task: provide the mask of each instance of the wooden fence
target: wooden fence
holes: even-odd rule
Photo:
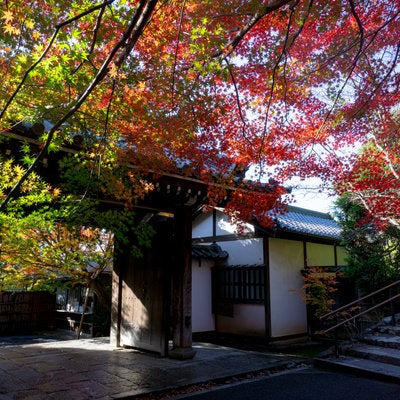
[[[2,292],[0,295],[0,335],[7,335],[19,333],[29,333],[35,331],[47,330],[54,329],[55,296],[47,292]]]

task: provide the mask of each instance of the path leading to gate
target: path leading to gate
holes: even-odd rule
[[[250,373],[261,370],[269,370],[274,371],[303,365],[305,359],[274,353],[247,351],[209,344],[196,342],[193,346],[197,353],[194,359],[183,361],[161,358],[154,354],[140,352],[133,349],[117,349],[109,344],[108,338],[72,340],[55,340],[32,337],[28,340],[13,338],[9,340],[0,337],[0,400],[22,399],[26,400],[47,399],[72,399],[76,400],[91,399],[115,399],[128,398],[139,394],[175,388],[212,380],[217,380]]]

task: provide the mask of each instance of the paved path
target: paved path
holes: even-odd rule
[[[22,399],[27,400],[62,399],[98,399],[105,400],[127,398],[142,393],[179,387],[187,385],[241,374],[264,369],[276,369],[301,364],[303,360],[293,357],[270,353],[258,353],[207,344],[193,343],[197,353],[194,359],[183,361],[161,358],[154,354],[144,353],[131,349],[117,349],[109,344],[108,338],[60,341],[45,340],[28,344],[13,345],[3,340],[3,347],[0,347],[0,400]]]

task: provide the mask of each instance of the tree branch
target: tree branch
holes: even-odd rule
[[[54,125],[49,131],[47,138],[43,146],[33,162],[20,179],[10,191],[0,205],[0,211],[3,211],[9,202],[19,191],[22,185],[35,168],[47,151],[53,139],[55,132],[61,128],[62,124],[66,122],[81,106],[87,98],[104,79],[109,71],[109,68],[119,50],[123,47],[123,53],[118,60],[120,64],[125,60],[142,34],[143,30],[151,16],[158,0],[142,0],[139,5],[137,10],[132,20],[123,36],[111,50],[108,56],[94,78],[84,91],[79,95],[74,104]],[[57,28],[57,33],[60,27],[61,23]],[[129,42],[128,46],[125,44]]]
[[[179,46],[181,32],[183,19],[184,11],[186,3],[186,0],[183,0],[182,6],[180,12],[178,27],[178,31],[177,33],[175,50],[174,54],[173,69],[172,73],[171,92],[171,109],[175,108],[174,107],[174,103],[175,83],[175,78],[177,62]]]
[[[242,135],[245,140],[251,145],[252,144],[246,134],[246,128],[247,124],[244,118],[244,117],[240,101],[239,91],[236,82],[231,66],[227,57],[225,57],[224,60],[228,67],[228,69],[234,89],[235,93],[235,98],[239,114],[240,119],[242,123]]]
[[[292,0],[277,0],[272,2],[267,2],[267,5],[263,7],[260,11],[251,16],[250,20],[248,21],[246,25],[241,28],[230,42],[222,49],[213,53],[210,58],[229,57],[245,36],[254,26],[258,22],[264,17],[270,13],[292,2]]]
[[[108,0],[103,3],[99,5],[93,7],[85,11],[78,15],[64,21],[56,25],[55,30],[48,44],[42,53],[36,61],[27,69],[20,82],[6,103],[3,109],[0,113],[0,119],[3,117],[6,111],[25,83],[26,80],[30,73],[41,63],[48,53],[53,45],[60,30],[63,27],[70,24],[75,21],[103,7],[108,4],[110,4],[116,0]]]

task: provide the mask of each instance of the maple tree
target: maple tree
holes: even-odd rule
[[[340,271],[330,273],[320,267],[310,267],[304,272],[303,277],[304,284],[299,294],[311,308],[312,315],[318,317],[330,312],[335,304],[334,293],[337,291],[341,275]]]
[[[64,284],[71,286],[80,285],[86,287],[80,322],[77,331],[77,336],[79,340],[91,290],[95,293],[99,303],[105,310],[109,308],[110,300],[102,286],[98,281],[103,273],[110,272],[113,260],[113,235],[95,227],[69,226],[64,223],[58,223],[52,218],[44,218],[36,213],[32,213],[26,218],[15,218],[1,216],[2,245],[0,257],[0,273],[1,285],[0,290],[48,290],[53,291]]]
[[[209,196],[211,204],[226,196],[227,188],[236,188],[227,209],[246,219],[256,214],[264,224],[269,224],[265,209],[279,208],[284,182],[293,176],[320,176],[325,182],[335,181],[338,192],[352,191],[370,212],[384,223],[399,223],[398,135],[399,123],[396,112],[399,102],[399,1],[315,0],[213,1],[106,0],[102,1],[6,0],[0,4],[0,73],[0,131],[5,141],[20,124],[42,123],[43,129],[32,129],[39,135],[40,151],[34,157],[26,151],[22,160],[2,160],[1,210],[19,218],[26,217],[26,208],[39,204],[38,216],[51,201],[68,205],[67,188],[55,187],[39,181],[34,173],[46,154],[79,140],[79,153],[62,161],[75,198],[80,205],[95,181],[95,191],[120,200],[129,208],[140,198],[153,189],[143,177],[147,170],[177,173],[195,177],[209,184]],[[255,169],[250,179],[261,182],[253,185],[237,177],[237,171],[250,165]],[[14,179],[7,180],[8,163],[17,163]],[[361,154],[350,156],[346,149],[363,145]],[[2,232],[7,232],[8,223],[4,222]]]
[[[359,204],[362,208],[366,210],[370,220],[381,230],[393,227],[400,228],[400,166],[398,158],[400,149],[399,145],[398,134],[400,127],[400,120],[395,116],[390,120],[386,121],[387,127],[372,131],[369,136],[370,138],[359,151],[354,158],[354,162],[349,170],[343,171],[338,177],[336,184],[337,192],[343,194],[347,194],[355,204]]]
[[[17,200],[12,202],[6,213],[0,213],[0,292],[4,290],[46,290],[53,291],[63,285],[82,285],[86,288],[84,301],[77,335],[78,339],[81,332],[91,290],[95,293],[98,304],[106,310],[110,308],[110,300],[101,275],[111,271],[114,257],[114,236],[120,245],[130,244],[133,255],[140,256],[142,248],[149,245],[153,232],[151,227],[137,221],[130,210],[107,209],[101,208],[92,199],[82,199],[78,202],[72,194],[62,195],[58,188],[53,188],[38,175],[33,172],[23,183]],[[2,160],[0,172],[0,191],[4,192],[15,185],[24,172],[24,168],[9,159]],[[132,247],[130,237],[135,237],[137,245]]]
[[[81,283],[90,288],[96,284],[96,280],[103,271],[111,265],[114,254],[113,238],[116,237],[121,245],[128,244],[130,235],[137,238],[138,246],[131,246],[134,254],[140,256],[140,247],[149,245],[153,232],[151,227],[137,221],[132,211],[101,207],[91,199],[78,199],[68,188],[68,178],[65,183],[67,194],[63,194],[59,187],[53,187],[33,171],[21,186],[18,198],[10,204],[6,212],[0,213],[0,290],[7,289],[15,290],[28,288],[32,290],[53,289],[60,284],[59,279],[64,278],[73,284]],[[0,171],[0,193],[6,193],[17,182],[27,169],[12,159],[2,159]]]
[[[92,281],[108,267],[112,264],[113,252],[113,246],[112,235],[108,234],[97,228],[87,227],[73,227],[58,223],[54,223],[54,218],[49,218],[47,224],[43,224],[43,216],[33,213],[27,218],[2,216],[1,221],[2,226],[6,224],[8,229],[7,235],[3,230],[0,261],[3,266],[1,273],[6,277],[14,275],[14,281],[8,282],[8,286],[15,290],[26,287],[30,289],[41,289],[51,286],[50,282],[56,282],[60,279],[64,278],[75,284],[80,283],[90,286]],[[5,217],[12,221],[4,221]],[[22,283],[24,287],[17,287]],[[17,279],[20,274],[22,279]]]
[[[346,269],[346,275],[354,278],[358,289],[364,294],[368,294],[400,278],[399,269],[400,251],[399,253],[400,231],[396,226],[392,224],[382,231],[381,227],[377,225],[366,209],[358,202],[353,201],[354,194],[350,192],[339,198],[336,202],[336,218],[343,231],[342,236],[344,245],[348,253],[348,266]]]
[[[54,189],[33,172],[22,186],[18,200],[13,202],[7,213],[0,213],[0,236],[1,240],[0,253],[0,290],[7,289],[17,290],[27,288],[31,290],[55,288],[59,285],[59,279],[64,278],[73,284],[81,283],[90,288],[95,287],[97,278],[112,265],[114,254],[114,236],[122,246],[130,243],[130,237],[135,237],[137,245],[131,245],[133,255],[141,256],[141,248],[149,245],[153,232],[151,227],[136,220],[133,211],[99,207],[92,199],[82,199],[78,202],[72,194],[62,195],[59,189]],[[9,160],[5,160],[0,171],[0,190],[4,191],[15,183],[24,172],[23,168]]]

